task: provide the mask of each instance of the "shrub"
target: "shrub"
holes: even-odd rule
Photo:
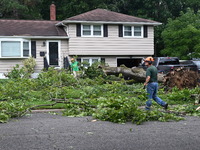
[[[25,66],[21,67],[20,68],[19,64],[16,64],[11,71],[4,75],[10,79],[15,79],[26,78],[30,78],[30,76],[33,72],[34,74],[34,68],[36,64],[35,59],[32,57],[29,58],[23,61],[23,65]]]
[[[19,79],[25,77],[26,77],[26,73],[23,67],[20,67],[19,64],[16,64],[11,71],[4,75],[10,79]]]
[[[38,86],[44,87],[51,86],[70,86],[75,85],[77,84],[77,80],[74,77],[74,76],[68,73],[64,70],[57,70],[51,67],[48,70],[48,71],[40,73],[37,79],[36,80],[37,84],[38,82]]]
[[[24,67],[24,71],[29,74],[30,74],[34,73],[34,69],[36,65],[36,63],[35,58],[31,57],[29,58],[24,60],[23,63]]]

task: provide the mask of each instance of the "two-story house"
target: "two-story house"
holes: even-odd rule
[[[0,78],[16,64],[22,64],[22,61],[32,55],[36,60],[37,65],[34,72],[39,73],[44,67],[44,56],[45,56],[49,66],[59,67],[60,68],[64,67],[64,58],[66,57],[69,59],[74,56],[78,56],[78,58],[81,62],[86,61],[91,64],[97,61],[103,61],[110,66],[115,67],[125,64],[128,67],[137,66],[143,57],[154,55],[154,26],[160,25],[161,23],[154,21],[140,18],[119,13],[103,9],[96,9],[67,19],[62,21],[55,21],[55,6],[53,3],[50,7],[51,17],[51,21],[33,20],[10,20],[0,19]]]

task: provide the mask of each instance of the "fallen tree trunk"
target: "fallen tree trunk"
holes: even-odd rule
[[[169,88],[178,87],[179,89],[188,88],[194,88],[198,86],[200,86],[200,78],[198,72],[197,72],[183,68],[179,68],[173,71],[172,71],[165,75],[159,73],[158,76],[158,82],[162,82],[165,87]],[[135,67],[131,68],[121,67],[106,67],[104,68],[103,69],[104,73],[108,75],[117,75],[122,74],[123,76],[123,77],[135,80],[137,82],[144,82],[146,78],[146,71],[142,68]]]
[[[103,69],[104,73],[108,75],[117,75],[121,74],[126,78],[132,79],[136,81],[137,82],[145,82],[146,76],[146,71],[142,68],[135,67],[131,68],[121,67],[106,67],[104,68]],[[158,76],[158,80],[159,82],[163,82],[164,76],[163,74],[159,74]]]

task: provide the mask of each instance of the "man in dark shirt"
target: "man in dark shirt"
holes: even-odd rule
[[[145,80],[144,86],[148,85],[147,86],[148,100],[146,103],[146,107],[145,108],[146,110],[150,110],[150,108],[152,104],[152,99],[158,103],[160,105],[166,109],[168,108],[168,104],[158,97],[157,96],[158,87],[157,74],[158,72],[156,67],[152,65],[152,64],[154,60],[152,57],[148,57],[143,61],[145,61],[145,65],[148,67],[146,71],[146,82]]]

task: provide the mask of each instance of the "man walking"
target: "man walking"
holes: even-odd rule
[[[146,80],[144,84],[145,87],[147,85],[148,101],[147,100],[145,109],[149,111],[152,104],[152,98],[155,101],[165,109],[169,108],[168,107],[168,104],[158,97],[157,96],[158,87],[157,74],[158,72],[156,67],[152,65],[152,64],[154,60],[152,57],[148,57],[143,61],[145,62],[145,66],[147,66],[148,67],[146,71]]]

